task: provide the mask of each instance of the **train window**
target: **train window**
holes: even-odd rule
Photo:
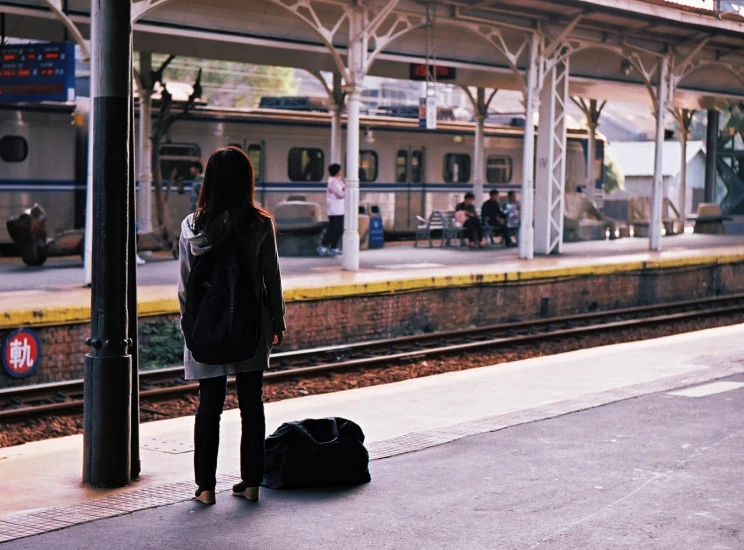
[[[448,183],[455,183],[468,182],[470,178],[471,166],[471,160],[469,155],[465,154],[455,154],[451,153],[444,156],[444,180]]]
[[[512,160],[511,156],[503,155],[492,155],[487,158],[487,171],[486,176],[488,183],[497,183],[502,184],[509,183],[512,178]]]
[[[195,144],[180,144],[168,143],[160,146],[160,165],[163,181],[176,181],[179,186],[183,181],[192,180],[189,169],[191,164],[194,160],[201,160],[201,154],[199,146]]]
[[[424,180],[423,173],[424,175],[423,151],[419,150],[411,151],[411,183],[422,183]]]
[[[396,182],[401,183],[407,183],[408,157],[408,151],[404,149],[397,152],[396,161]]]
[[[372,182],[376,180],[378,175],[378,156],[375,151],[367,150],[360,151],[359,166],[359,174],[360,182]]]
[[[12,136],[11,135],[0,138],[0,159],[6,162],[22,162],[27,158],[28,152],[28,144],[25,138],[18,136]]]
[[[289,150],[288,161],[288,176],[291,181],[322,181],[324,173],[324,155],[322,149],[308,148],[293,148]]]
[[[252,164],[254,168],[254,173],[255,181],[257,182],[261,181],[261,162],[262,148],[260,144],[249,144],[247,150],[247,154],[250,159]]]

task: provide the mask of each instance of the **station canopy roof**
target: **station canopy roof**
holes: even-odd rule
[[[650,96],[637,69],[629,70],[622,60],[631,50],[644,67],[652,70],[660,54],[667,53],[680,62],[692,54],[698,65],[687,70],[677,89],[675,105],[692,108],[721,108],[744,97],[744,19],[734,12],[718,13],[694,7],[664,0],[464,0],[430,2],[427,30],[427,5],[409,0],[399,0],[379,30],[384,35],[396,25],[412,29],[387,45],[375,59],[368,74],[407,80],[411,63],[422,63],[427,58],[456,69],[454,84],[504,89],[520,89],[506,55],[493,44],[497,42],[512,52],[518,52],[530,29],[536,29],[550,40],[566,30],[564,44],[574,51],[570,57],[570,94],[584,97],[650,103]],[[211,59],[292,67],[314,71],[334,71],[338,67],[318,32],[298,17],[298,13],[335,32],[330,40],[344,60],[348,38],[348,20],[342,16],[356,3],[365,6],[371,18],[382,11],[388,0],[169,0],[135,0],[134,11],[144,13],[134,26],[135,50]],[[0,12],[6,14],[5,32],[10,36],[53,41],[63,39],[63,27],[49,6],[60,0],[14,0],[1,3]],[[69,0],[67,14],[85,38],[89,39],[90,1]],[[523,68],[528,64],[527,47],[516,58],[518,67]],[[491,32],[498,28],[498,39]]]

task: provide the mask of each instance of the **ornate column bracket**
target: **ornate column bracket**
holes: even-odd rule
[[[156,8],[171,1],[169,0],[134,0],[132,4],[131,21],[133,25],[140,19]]]
[[[291,12],[315,32],[319,37],[327,48],[339,72],[344,76],[344,80],[348,80],[348,74],[346,66],[342,57],[334,45],[334,39],[344,23],[348,20],[349,16],[347,9],[343,9],[341,14],[331,27],[324,25],[315,9],[313,0],[269,0],[274,4]]]

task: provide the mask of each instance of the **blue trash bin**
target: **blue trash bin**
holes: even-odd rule
[[[382,248],[384,245],[384,227],[379,206],[374,205],[370,207],[369,232],[369,248]]]

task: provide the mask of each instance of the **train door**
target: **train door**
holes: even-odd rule
[[[261,140],[237,138],[232,138],[228,140],[228,145],[240,148],[247,154],[254,168],[254,175],[256,186],[256,197],[263,207],[268,207],[266,203],[266,191],[264,175],[265,173],[264,158],[265,142]]]
[[[421,148],[413,148],[409,146],[398,150],[396,158],[396,182],[399,186],[400,191],[396,193],[395,214],[396,225],[395,229],[401,231],[410,231],[415,230],[417,223],[416,216],[425,216],[424,171],[425,150]]]
[[[245,140],[244,145],[244,150],[247,154],[254,168],[254,175],[256,186],[256,194],[259,199],[262,206],[269,208],[267,201],[265,179],[265,160],[264,158],[265,144],[264,140]]]

